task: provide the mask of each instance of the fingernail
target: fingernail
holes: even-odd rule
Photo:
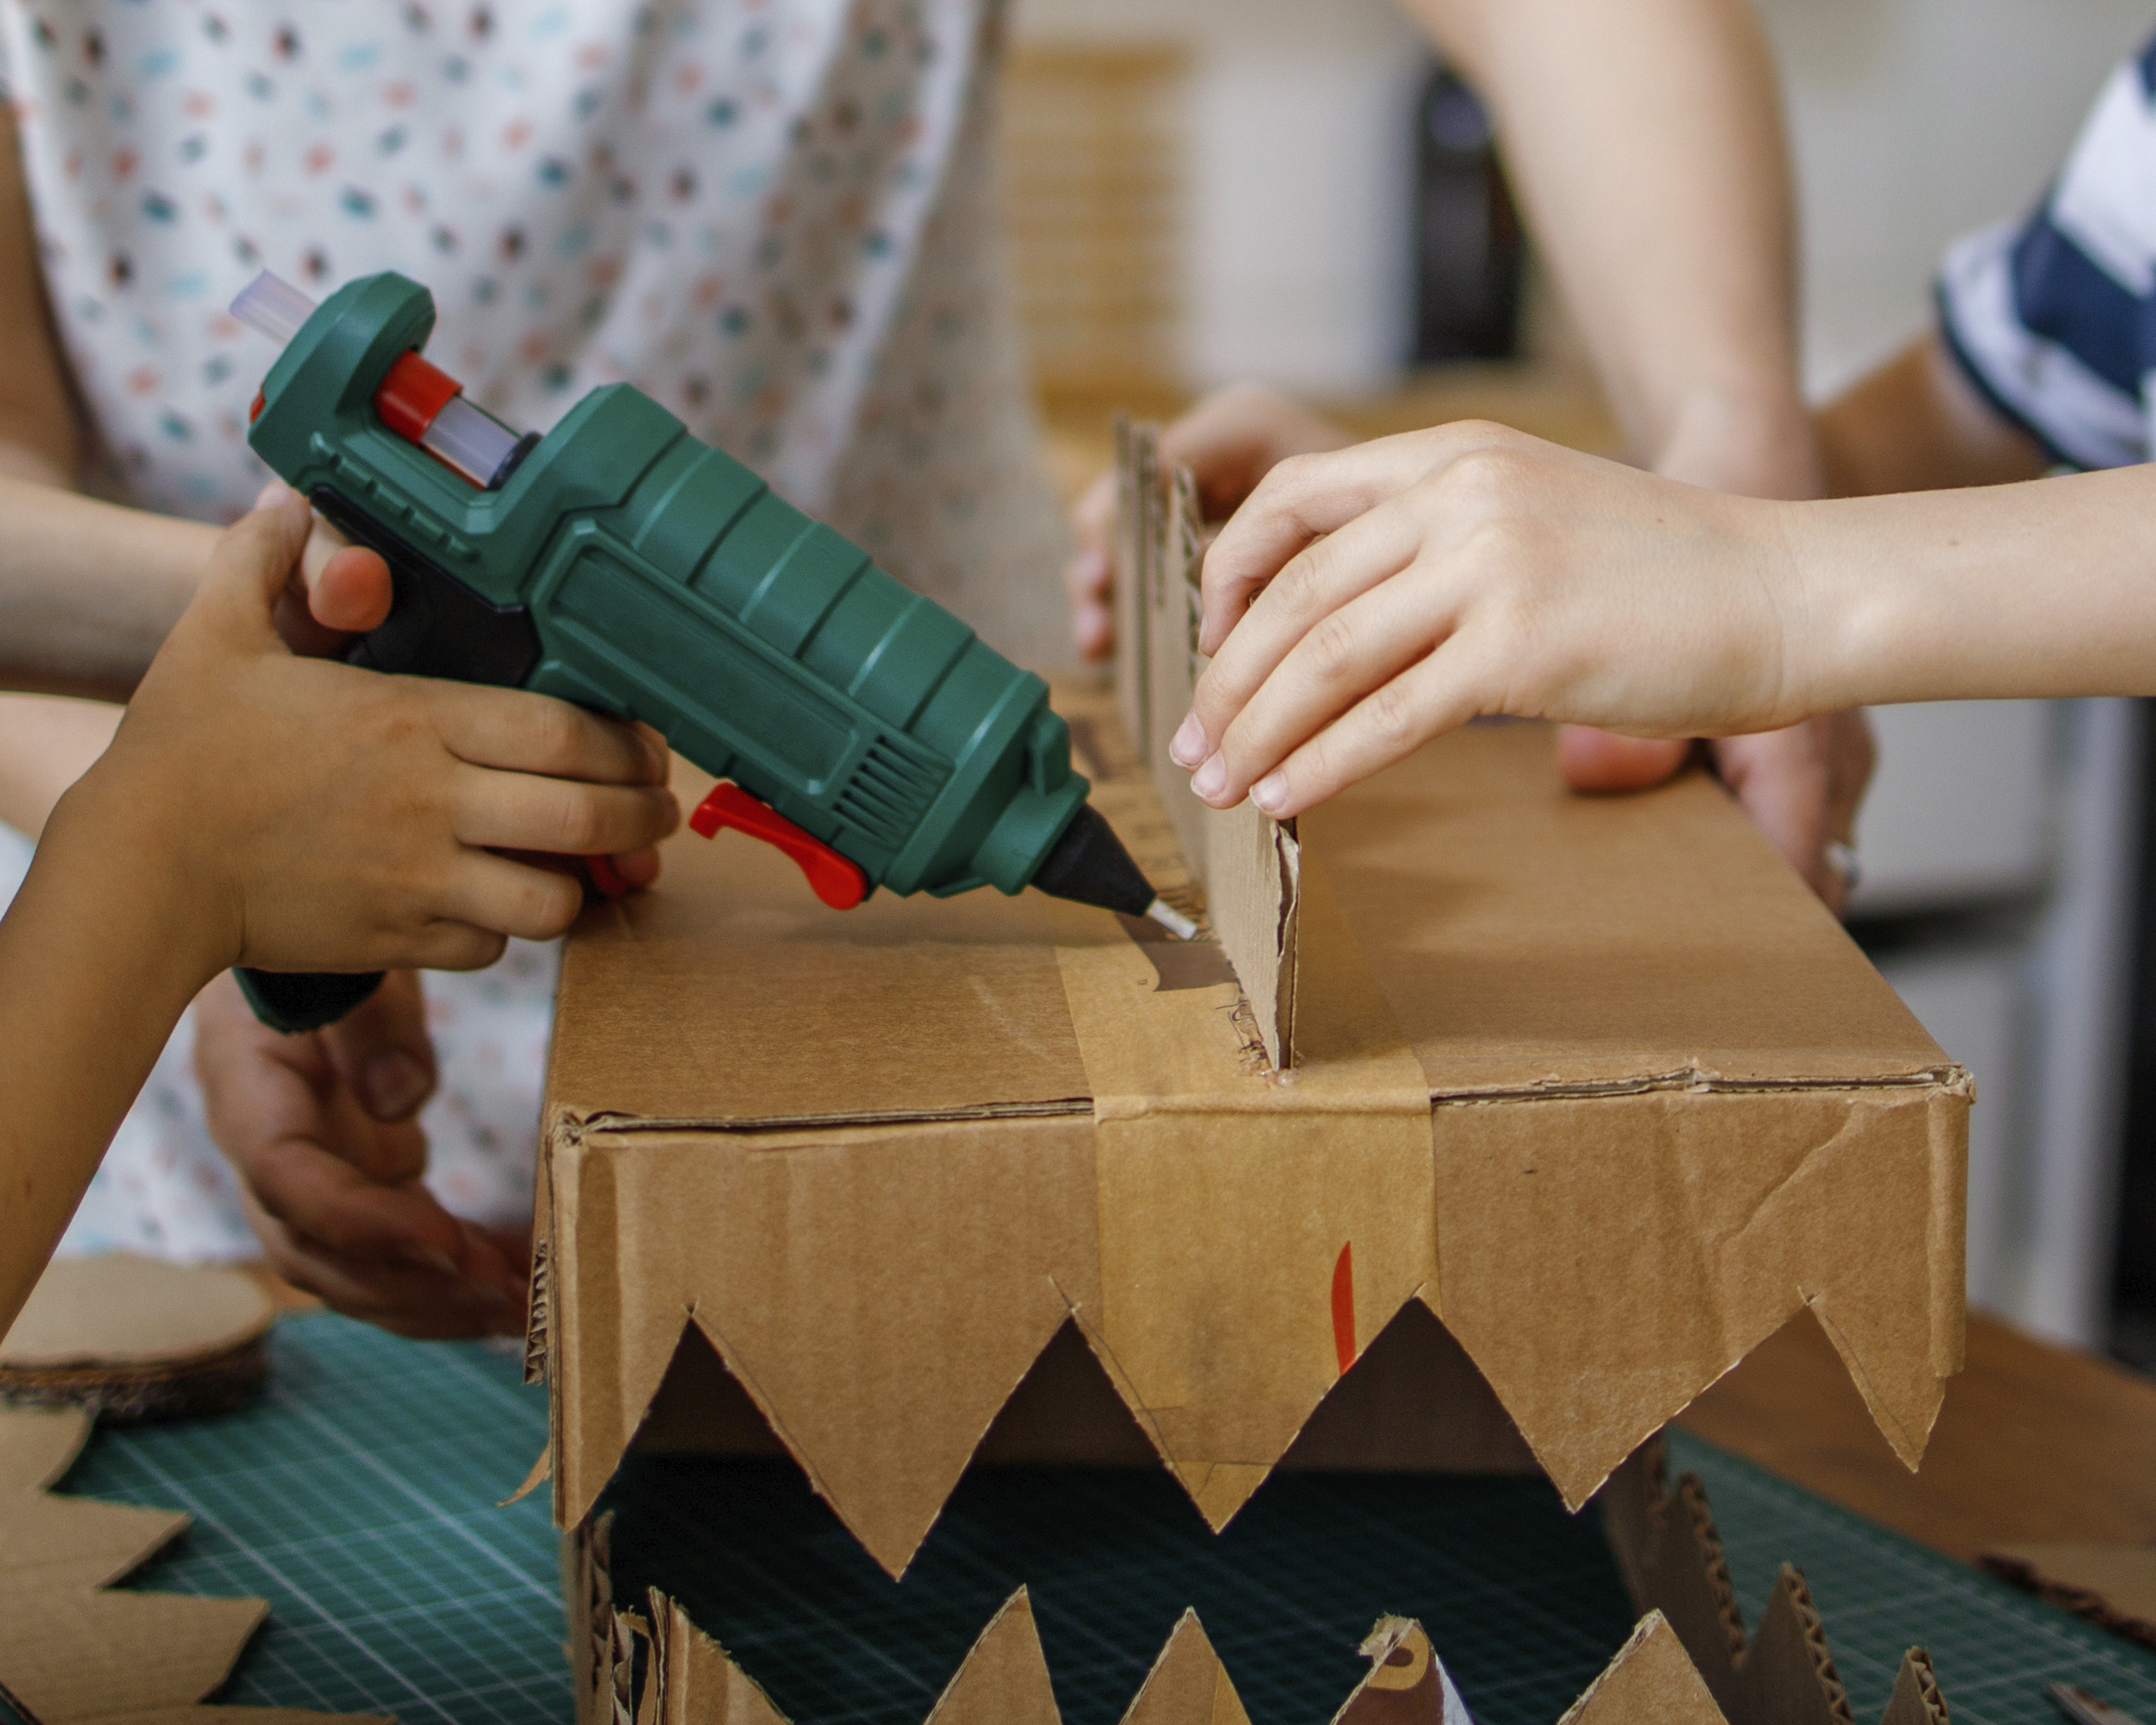
[[[1228,772],[1221,755],[1216,752],[1197,771],[1192,781],[1194,792],[1202,798],[1209,800],[1224,791],[1228,778]]]
[[[258,511],[276,506],[295,494],[281,480],[273,479],[264,486],[258,495],[254,506]]]
[[[1250,794],[1252,803],[1265,813],[1270,814],[1285,801],[1286,788],[1284,774],[1279,771],[1268,775],[1254,785]]]
[[[378,1121],[400,1120],[421,1104],[432,1085],[429,1073],[421,1062],[404,1050],[391,1050],[374,1056],[367,1065],[362,1073],[363,1102],[369,1115]]]
[[[1188,769],[1196,767],[1204,759],[1207,739],[1202,725],[1194,711],[1187,715],[1171,741],[1168,752],[1177,764]]]

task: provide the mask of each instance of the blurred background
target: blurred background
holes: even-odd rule
[[[1019,0],[1004,122],[1015,266],[1053,459],[1070,492],[1103,465],[1116,410],[1170,414],[1205,386],[1251,377],[1296,390],[1368,434],[1476,414],[1591,449],[1617,444],[1563,313],[1522,242],[1482,111],[1385,0]],[[1970,1298],[2031,1328],[2156,1369],[2156,865],[2143,829],[2155,760],[2143,702],[2090,701],[1892,708],[1876,714],[1882,758],[1858,835],[1864,873],[1851,928],[1944,1048],[1977,1075],[1969,1176]],[[1758,0],[1780,59],[1804,220],[1805,377],[1815,396],[1840,388],[1925,326],[1936,262],[1951,238],[2034,203],[2110,68],[2148,36],[2149,0]]]

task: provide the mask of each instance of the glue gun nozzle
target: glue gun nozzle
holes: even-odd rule
[[[1147,908],[1145,915],[1167,929],[1178,940],[1188,941],[1194,937],[1197,932],[1197,924],[1161,898],[1155,897]]]

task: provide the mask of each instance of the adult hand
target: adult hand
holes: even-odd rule
[[[1275,390],[1245,382],[1214,391],[1161,433],[1161,459],[1192,470],[1205,521],[1216,523],[1229,517],[1274,465],[1291,455],[1339,449],[1354,441],[1352,434]],[[1114,649],[1115,475],[1103,473],[1073,509],[1072,523],[1079,548],[1065,571],[1077,647],[1086,660],[1104,660]]]
[[[321,1032],[285,1037],[259,1024],[229,975],[218,978],[197,1001],[195,1060],[212,1133],[239,1175],[248,1215],[274,1271],[336,1311],[408,1336],[432,1338],[521,1332],[525,1317],[529,1239],[483,1229],[449,1214],[423,1185],[427,1143],[414,1116],[433,1088],[434,1072],[418,975],[393,971],[374,995],[341,1022]]]
[[[1512,713],[1673,738],[1779,730],[1808,716],[1806,653],[1817,651],[1779,503],[1718,495],[1548,444],[1496,426],[1467,422],[1283,463],[1269,475],[1216,542],[1206,562],[1201,649],[1215,655],[1172,749],[1205,802],[1227,808],[1248,793],[1267,812],[1285,817],[1321,801],[1477,713]]]

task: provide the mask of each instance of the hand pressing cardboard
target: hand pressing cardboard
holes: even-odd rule
[[[1837,915],[1851,884],[1832,860],[1848,842],[1875,758],[1870,728],[1860,711],[1822,716],[1765,733],[1720,737],[1703,745],[1718,774],[1762,831]],[[1271,389],[1245,383],[1214,392],[1161,434],[1162,459],[1191,469],[1209,523],[1218,531],[1282,461],[1349,449],[1353,434]],[[1072,513],[1079,548],[1065,572],[1078,649],[1087,659],[1104,659],[1113,651],[1114,497],[1111,476],[1104,475],[1086,491]],[[1568,786],[1585,793],[1629,792],[1661,784],[1682,769],[1695,751],[1690,738],[1635,738],[1573,724],[1559,733],[1558,764]],[[1686,435],[1666,453],[1691,482],[1772,495],[1797,491],[1815,480],[1816,465],[1808,450],[1762,449],[1754,439]]]

